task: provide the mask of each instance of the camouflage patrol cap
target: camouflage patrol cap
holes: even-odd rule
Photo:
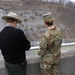
[[[43,15],[43,19],[45,20],[46,19],[52,19],[52,13],[50,12],[48,13]]]
[[[43,20],[49,22],[53,21],[54,20],[51,12],[47,13],[43,15]]]

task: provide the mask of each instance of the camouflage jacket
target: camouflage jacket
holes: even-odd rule
[[[49,27],[43,36],[41,40],[40,46],[40,50],[38,54],[41,55],[41,60],[45,62],[50,63],[54,61],[56,60],[54,59],[60,58],[60,53],[61,51],[60,50],[62,41],[62,37],[61,30],[57,27],[53,26],[55,27],[50,28]]]

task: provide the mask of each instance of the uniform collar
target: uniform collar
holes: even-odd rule
[[[51,26],[47,28],[51,30],[57,28],[55,26]]]
[[[13,27],[9,22],[8,24],[7,22],[6,27],[8,26]]]

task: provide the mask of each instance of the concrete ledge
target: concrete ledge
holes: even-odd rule
[[[64,50],[66,51],[62,51],[61,56],[61,58],[68,58],[75,57],[75,50]]]
[[[59,68],[60,75],[75,75],[75,44],[73,44],[69,45],[71,44],[65,46],[65,45],[62,46],[61,51],[61,59],[60,63]],[[27,75],[40,75],[40,56],[38,56],[38,47],[35,47],[35,49],[33,48],[29,51],[26,52],[27,64]],[[7,75],[7,74],[4,64],[4,60],[1,53],[0,54],[0,75]]]

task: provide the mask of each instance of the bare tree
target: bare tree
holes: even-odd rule
[[[70,1],[71,0],[58,0],[58,3],[63,4],[64,4]]]
[[[69,1],[66,5],[70,7],[72,7],[74,5],[73,2]]]

